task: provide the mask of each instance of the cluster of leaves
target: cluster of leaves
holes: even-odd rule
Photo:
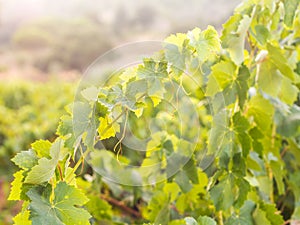
[[[181,224],[267,224],[278,225],[290,220],[300,220],[299,159],[300,155],[299,104],[300,72],[300,14],[298,0],[278,0],[270,1],[248,0],[239,6],[232,17],[225,23],[221,38],[212,26],[203,31],[197,28],[185,34],[172,35],[166,39],[161,51],[150,58],[145,58],[142,64],[114,74],[104,87],[88,87],[83,89],[77,99],[68,109],[68,114],[62,117],[57,132],[58,138],[52,143],[42,140],[33,143],[31,150],[19,152],[12,160],[20,169],[15,175],[9,200],[23,200],[23,210],[14,218],[15,224],[122,224],[126,223]],[[90,167],[84,166],[87,159]]]
[[[18,169],[10,160],[18,151],[30,148],[31,143],[38,139],[43,139],[54,140],[56,137],[55,133],[59,120],[57,115],[65,113],[64,106],[72,100],[74,86],[70,83],[53,82],[41,83],[30,83],[22,81],[12,82],[4,82],[0,84],[0,135],[0,212],[0,224],[7,224],[11,219],[14,212],[18,207],[14,202],[7,202],[6,199],[9,194],[9,183],[13,178],[13,174]],[[54,104],[49,107],[49,100]]]

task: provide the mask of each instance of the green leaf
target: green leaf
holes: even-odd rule
[[[239,105],[242,110],[244,105],[244,104],[247,98],[248,89],[249,89],[248,83],[247,83],[250,76],[250,72],[248,68],[244,65],[242,65],[239,69],[238,76],[236,80],[235,80],[237,91],[237,93],[239,101]]]
[[[92,87],[89,87],[81,91],[81,94],[86,100],[91,101],[97,101],[98,93],[99,93],[99,89],[94,86],[90,86]]]
[[[281,75],[277,70],[277,67],[269,60],[265,60],[259,65],[258,72],[258,78],[257,83],[258,81],[258,87],[260,88],[266,93],[274,97],[277,97],[280,90],[281,85],[283,77]]]
[[[278,190],[278,194],[280,195],[284,194],[284,186],[283,177],[284,177],[282,165],[277,161],[271,161],[270,164],[270,166],[274,175],[276,182]]]
[[[169,183],[165,184],[163,191],[167,193],[169,193],[170,198],[170,202],[175,201],[173,200],[177,199],[177,197],[180,192],[180,188],[176,183],[172,182],[173,183]]]
[[[100,221],[103,220],[111,220],[113,215],[112,208],[108,203],[97,196],[95,196],[91,195],[90,197],[89,195],[89,201],[86,205],[87,208],[89,212],[94,218]]]
[[[248,115],[253,116],[256,123],[260,128],[262,130],[266,132],[270,127],[272,122],[272,118],[274,114],[274,109],[270,102],[262,97],[261,95],[257,95],[252,98],[251,99],[249,103]]]
[[[270,59],[273,63],[278,69],[281,73],[283,75],[290,79],[292,81],[296,80],[295,79],[295,75],[292,69],[289,65],[286,57],[285,57],[283,52],[282,49],[269,43],[268,42],[267,47],[268,53],[270,57]]]
[[[154,77],[163,78],[168,77],[167,66],[167,62],[160,61],[157,62],[150,58],[146,58],[143,60],[144,64],[139,66],[137,72],[138,77],[141,78],[147,78]]]
[[[268,220],[266,216],[266,212],[265,212],[259,208],[256,208],[253,214],[253,218],[255,222],[255,224],[261,224],[268,225],[272,225],[269,220]]]
[[[255,31],[256,35],[255,36],[257,40],[261,45],[265,45],[267,41],[270,36],[269,30],[263,25],[256,25],[255,27]]]
[[[218,211],[221,210],[226,210],[232,206],[234,202],[235,198],[234,187],[234,180],[233,176],[227,176],[223,179],[216,185],[210,190],[210,196],[214,203],[214,205]]]
[[[281,215],[277,213],[276,214],[277,210],[274,204],[267,204],[262,202],[258,205],[260,206],[256,208],[253,214],[253,218],[256,224],[278,225],[282,225],[284,222],[284,221]]]
[[[31,144],[32,149],[36,152],[39,158],[45,157],[49,157],[50,155],[51,142],[47,140],[38,140]]]
[[[187,217],[183,220],[185,220],[185,224],[188,225],[198,225],[197,221],[195,219],[191,217]]]
[[[144,94],[147,93],[148,87],[147,89],[147,84],[146,80],[142,79],[143,80],[138,80],[130,82],[127,85],[125,95],[128,100],[134,101],[133,105],[135,103],[137,98],[138,98]]]
[[[284,21],[285,25],[291,28],[293,24],[294,19],[296,10],[297,10],[299,4],[299,0],[284,0],[284,12],[285,10]]]
[[[249,184],[244,178],[237,176],[232,173],[230,173],[226,175],[219,181],[219,183],[212,187],[210,191],[210,196],[213,201],[216,208],[216,210],[225,210],[229,209],[233,205],[238,208],[242,206],[247,198],[247,195],[250,189],[250,185]]]
[[[25,171],[21,170],[14,173],[14,180],[11,185],[11,188],[10,193],[8,199],[9,200],[21,200],[21,196],[23,181],[24,178],[23,173]]]
[[[25,180],[25,183],[36,184],[40,184],[44,182],[49,181],[50,179],[54,174],[55,169],[58,163],[60,154],[60,151],[63,145],[63,140],[59,139],[57,139],[52,145],[50,149],[50,153],[51,159],[43,158],[39,159],[38,161],[38,165],[32,167]]]
[[[59,136],[63,139],[65,140],[65,146],[70,149],[73,149],[74,146],[76,141],[73,128],[73,121],[70,115],[63,115],[60,119],[60,120],[56,133]]]
[[[223,60],[211,67],[211,75],[210,73],[206,91],[206,96],[210,96],[211,97],[215,95],[218,91],[221,91],[225,89],[228,85],[232,83],[237,74],[237,69],[233,62],[229,61],[225,61]]]
[[[14,223],[14,225],[31,225],[32,223],[31,219],[30,221],[29,219],[30,215],[30,211],[27,209],[29,204],[30,203],[26,201],[24,203],[23,202],[22,211],[16,215],[13,219]]]
[[[117,132],[120,132],[120,127],[119,123],[115,122],[117,123],[110,124],[114,121],[112,119],[107,116],[104,118],[101,117],[99,118],[100,124],[98,128],[98,132],[100,137],[100,140],[103,140],[108,138],[113,137],[115,136]]]
[[[279,212],[275,205],[273,204],[269,204],[261,202],[263,203],[260,204],[260,208],[266,212],[266,216],[269,221],[270,221],[272,225],[280,225],[284,223],[284,221],[282,217],[278,212]]]
[[[196,163],[194,157],[191,157],[189,161],[184,165],[183,169],[189,178],[190,180],[193,184],[197,184],[199,183],[197,167],[196,168]]]
[[[175,179],[175,181],[179,186],[183,192],[184,193],[185,193],[189,192],[192,188],[193,187],[189,180],[188,174],[184,171],[180,171],[176,174]]]
[[[227,118],[227,112],[225,111],[221,111],[221,112],[217,114],[213,117],[212,128],[211,128],[209,137],[208,142],[208,153],[213,154],[217,154],[220,150],[221,146],[229,141],[226,139],[231,139],[230,137],[231,133],[229,129],[229,127],[226,120]]]
[[[237,215],[231,215],[228,220],[227,219],[225,225],[254,225],[254,222],[252,216],[253,210],[254,212],[255,204],[251,201],[245,201],[244,205],[242,207]]]
[[[198,220],[198,225],[217,225],[217,224],[215,220],[209,217],[205,216],[200,216],[199,218],[198,216],[197,222]]]
[[[187,35],[190,39],[190,43],[196,50],[198,57],[201,62],[203,62],[209,58],[211,54],[215,54],[219,52],[221,48],[220,41],[217,31],[211,26],[208,26],[207,29],[201,32],[197,31],[192,31]]]
[[[246,157],[249,153],[251,146],[251,142],[250,137],[247,133],[247,131],[250,127],[250,125],[247,119],[243,116],[242,116],[240,112],[236,112],[238,113],[235,113],[232,119],[233,120],[234,130],[242,147],[243,151],[243,156]]]
[[[172,64],[172,68],[174,72],[178,75],[179,75],[185,70],[186,66],[186,58],[190,57],[187,47],[189,42],[186,34],[179,33],[175,35],[170,35],[169,37],[165,39],[166,44],[164,46],[166,59]]]
[[[89,125],[90,121],[90,117],[92,112],[92,108],[91,107],[88,103],[84,102],[75,102],[73,106],[73,118],[72,123],[73,127],[73,131],[75,135],[75,140],[86,131]]]
[[[277,133],[286,137],[292,137],[297,135],[300,131],[299,129],[300,125],[300,108],[295,105],[290,109],[290,113],[289,113],[285,115],[279,114],[281,115],[281,119],[277,121]]]
[[[148,205],[147,209],[146,218],[155,223],[153,224],[168,224],[169,222],[169,213],[170,215],[168,195],[165,193],[161,191],[156,191],[158,192],[155,192]]]
[[[259,154],[259,156],[263,157],[262,156],[263,148],[262,144],[259,140],[263,138],[264,136],[260,130],[256,127],[253,127],[249,132],[250,137],[251,135],[252,142],[252,146],[253,150]]]
[[[297,99],[298,94],[299,90],[296,86],[292,84],[292,82],[288,79],[284,77],[282,81],[281,89],[280,90],[279,94],[279,98],[284,102],[290,105],[292,105]]]
[[[31,150],[26,151],[22,151],[15,156],[12,160],[14,163],[22,169],[27,170],[31,168],[37,164],[38,163],[38,159],[36,155],[35,151]]]
[[[212,70],[207,84],[206,92],[206,96],[213,97],[218,91],[223,91],[223,96],[225,100],[226,105],[233,103],[238,99],[239,101],[239,105],[242,109],[246,99],[247,99],[248,85],[247,81],[250,76],[250,73],[247,67],[243,65],[237,71],[237,68],[232,61],[222,61],[212,66]]]
[[[31,200],[30,209],[31,214],[30,218],[32,221],[32,225],[41,225],[39,224],[48,225],[90,225],[89,221],[90,215],[87,211],[79,207],[85,204],[88,200],[86,196],[78,189],[73,186],[68,186],[65,182],[61,182],[57,184],[54,190],[54,196],[52,201],[51,199],[52,189],[50,185],[48,185],[45,187],[40,186],[30,189],[27,194]]]
[[[292,219],[296,220],[300,220],[300,204],[297,204],[297,202],[300,202],[300,189],[299,185],[300,181],[300,172],[299,174],[296,170],[294,173],[290,173],[288,183],[289,181],[289,186],[293,192],[295,196],[295,201],[294,199],[295,204],[295,208],[293,213],[292,215]]]
[[[244,54],[245,38],[250,25],[252,20],[248,15],[234,14],[223,26],[223,30],[221,38],[223,47],[228,50],[229,53],[232,59],[235,63],[236,65],[240,65],[244,60]]]

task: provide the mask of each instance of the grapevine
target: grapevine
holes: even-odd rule
[[[270,1],[248,0],[240,4],[223,27],[221,35],[210,25],[204,30],[197,28],[190,31],[169,36],[162,44],[161,50],[149,57],[145,57],[141,63],[112,73],[104,85],[83,85],[75,101],[67,107],[67,113],[61,117],[55,141],[38,140],[32,144],[30,149],[16,154],[11,160],[21,169],[14,174],[9,200],[23,201],[22,210],[14,218],[15,224],[51,225],[102,224],[195,224],[246,225],[263,224],[280,225],[300,221],[300,98],[300,13],[299,0],[274,0]]]

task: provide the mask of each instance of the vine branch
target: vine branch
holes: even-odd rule
[[[140,212],[129,207],[124,204],[124,202],[118,200],[111,197],[109,197],[105,195],[101,194],[100,197],[102,199],[106,201],[112,205],[119,208],[124,212],[133,216],[137,218],[142,218],[142,216]]]

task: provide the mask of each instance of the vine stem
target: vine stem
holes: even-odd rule
[[[73,173],[77,172],[76,171],[79,167],[85,158],[88,154],[89,153],[92,151],[88,149],[82,154],[81,158],[77,161],[77,162],[73,168]],[[72,173],[70,173],[65,179],[67,182],[70,178],[71,175],[72,177]]]
[[[273,192],[274,191],[273,188],[273,174],[269,164],[267,162],[266,167],[266,169],[268,174],[269,180],[271,184],[270,187],[270,191],[269,196],[271,204],[272,203],[274,203],[274,199]]]
[[[223,216],[222,211],[219,211],[217,217],[218,217],[219,225],[224,225],[223,220]]]
[[[124,202],[118,200],[111,197],[109,197],[105,195],[101,194],[100,197],[102,199],[106,201],[112,205],[117,207],[119,208],[128,214],[130,214],[137,218],[142,218],[142,216],[140,212],[129,207],[124,204]]]
[[[287,146],[285,146],[280,155],[281,157],[282,159],[286,153],[289,149],[289,147]]]
[[[125,120],[124,127],[121,138],[120,139],[117,143],[114,148],[114,153],[119,145],[120,146],[118,151],[117,154],[117,160],[119,163],[119,154],[121,153],[122,149],[122,141],[123,141],[125,137],[126,129],[128,118],[128,111],[126,108],[126,115]]]
[[[61,167],[58,163],[57,168],[58,169],[61,181],[63,181],[64,180]]]
[[[282,225],[286,225],[291,223],[293,221],[290,220],[285,221]]]

